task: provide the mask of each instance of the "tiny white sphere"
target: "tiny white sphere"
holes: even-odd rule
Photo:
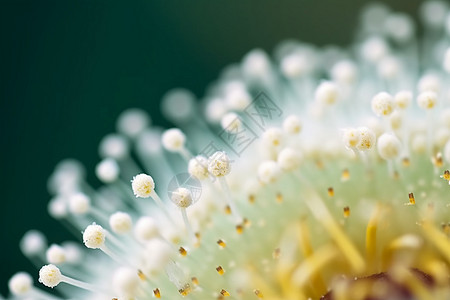
[[[82,193],[77,193],[75,194],[70,196],[69,201],[69,208],[72,213],[78,215],[86,214],[90,209],[90,204],[91,202],[88,196]]]
[[[346,147],[351,149],[356,148],[360,141],[360,133],[358,129],[354,128],[346,128],[348,129],[344,129],[342,137],[343,142],[345,146]]]
[[[118,132],[130,137],[133,138],[137,137],[145,128],[149,126],[150,122],[150,119],[148,115],[144,110],[135,108],[131,108],[122,112],[119,116],[116,125]]]
[[[443,69],[448,73],[450,73],[450,48],[448,48],[445,53],[443,63]],[[449,15],[449,21],[450,19],[450,13]]]
[[[403,123],[403,118],[402,114],[398,111],[394,111],[390,116],[389,119],[391,126],[391,127],[393,130],[397,130],[401,128]]]
[[[375,63],[379,61],[389,53],[389,48],[385,40],[379,37],[373,37],[368,39],[362,44],[361,50],[363,58],[372,63]]]
[[[119,166],[115,160],[111,158],[105,158],[107,159],[103,159],[100,163],[98,163],[95,169],[96,176],[103,182],[105,183],[109,183],[113,182],[117,180],[120,172]]]
[[[432,91],[436,92],[434,93],[439,93],[441,89],[441,81],[439,77],[439,76],[434,73],[429,73],[424,75],[420,78],[420,79],[418,83],[418,88],[419,92]]]
[[[181,208],[186,208],[193,204],[192,194],[190,190],[186,188],[180,187],[178,188],[172,192],[171,197],[172,202],[177,206]]]
[[[391,114],[394,109],[394,100],[392,96],[386,92],[380,92],[373,97],[371,103],[372,111],[378,116],[387,116]]]
[[[283,122],[283,129],[286,133],[291,134],[297,134],[301,132],[302,128],[302,123],[299,117],[295,115],[289,115]]]
[[[437,0],[430,0],[428,1],[424,1],[419,10],[422,21],[431,28],[436,29],[443,28],[445,22],[446,16],[448,9],[448,5],[445,1]]]
[[[184,148],[186,139],[186,137],[182,131],[180,129],[176,128],[172,128],[165,131],[162,135],[162,144],[165,149],[172,152],[176,152],[180,151]]]
[[[188,171],[191,176],[193,176],[199,180],[203,180],[208,178],[209,177],[208,164],[208,159],[207,159],[203,156],[199,155],[191,159],[188,164]]]
[[[267,75],[271,68],[270,60],[267,54],[261,49],[254,49],[244,56],[242,63],[242,71],[245,77],[251,80],[256,79],[260,79]]]
[[[431,91],[427,91],[420,93],[417,97],[417,103],[420,108],[425,110],[429,110],[435,107],[435,106],[437,102],[437,95],[435,92]]]
[[[347,60],[343,60],[338,62],[332,67],[331,72],[331,78],[336,82],[343,84],[349,85],[355,83],[357,76],[358,71],[356,66],[354,62]]]
[[[45,236],[39,231],[35,230],[29,230],[29,231],[25,233],[20,242],[20,248],[23,254],[27,256],[32,256],[37,255],[43,252],[46,247],[47,243]]]
[[[336,83],[329,81],[324,81],[316,88],[315,93],[315,100],[319,103],[326,105],[332,105],[336,103],[339,99],[340,96],[339,89]]]
[[[160,130],[151,128],[153,129],[147,129],[139,135],[136,145],[137,151],[145,155],[152,155],[160,152],[162,145],[161,138],[161,134]]]
[[[292,171],[296,169],[300,166],[302,160],[302,156],[300,152],[295,150],[291,148],[286,148],[281,151],[278,155],[277,161],[280,167],[285,171]]]
[[[112,285],[115,292],[124,297],[129,298],[134,298],[138,290],[140,282],[140,279],[136,271],[136,270],[126,267],[121,267],[115,271],[112,280]]]
[[[155,186],[153,178],[149,175],[141,173],[133,177],[132,182],[132,188],[133,192],[136,197],[146,198],[150,197],[152,193],[154,190]]]
[[[280,166],[274,161],[268,160],[270,161],[265,161],[263,162],[259,165],[257,174],[259,179],[262,183],[267,184],[275,182],[279,177],[281,173]]]
[[[234,88],[228,90],[225,96],[225,102],[229,109],[238,111],[242,111],[250,104],[252,100],[250,94],[243,88]]]
[[[53,288],[57,286],[62,280],[62,275],[59,269],[59,268],[52,264],[50,264],[42,267],[39,272],[39,282],[43,284],[48,287]]]
[[[103,247],[105,242],[106,236],[106,232],[103,228],[103,227],[94,223],[95,224],[88,225],[84,231],[83,234],[83,242],[87,248],[96,249]]]
[[[404,90],[406,91],[401,91],[395,94],[394,99],[394,103],[396,107],[397,108],[402,109],[406,109],[410,104],[412,100],[413,96],[412,92],[410,91],[408,91]]]
[[[107,158],[109,157],[117,160],[121,160],[127,156],[129,152],[129,145],[127,141],[123,136],[116,134],[109,134],[102,139],[99,146],[99,153],[102,158]]]
[[[207,102],[205,109],[205,115],[207,118],[209,122],[214,123],[220,122],[223,116],[227,113],[227,109],[226,105],[222,99],[220,98],[213,98]]]
[[[278,128],[268,128],[263,134],[262,138],[264,142],[268,145],[272,147],[280,147],[283,143],[284,139],[284,135],[282,130]]]
[[[167,92],[162,98],[161,107],[162,112],[166,118],[174,122],[185,122],[189,120],[194,115],[195,111],[195,95],[188,90],[181,88],[177,88]]]
[[[299,53],[294,53],[287,55],[281,59],[280,64],[280,68],[283,75],[287,78],[294,79],[302,76],[310,72],[312,68],[312,64],[308,60],[307,56],[303,55]]]
[[[109,223],[111,230],[115,233],[120,234],[124,234],[128,232],[132,229],[132,220],[129,214],[128,214],[124,212],[115,212],[115,213],[111,215],[109,219]]]
[[[53,244],[47,249],[46,254],[46,258],[48,263],[53,264],[61,264],[65,262],[66,262],[66,254],[64,248],[63,249],[60,245]]]
[[[137,239],[142,242],[145,242],[150,240],[159,236],[159,230],[156,223],[154,219],[148,216],[145,216],[138,219],[134,227],[134,234]]]
[[[415,33],[415,29],[414,22],[410,16],[406,14],[402,13],[397,13],[389,15],[385,23],[385,31],[391,38],[397,42],[402,43],[409,41],[413,37]]]
[[[15,296],[20,296],[18,297],[25,295],[33,289],[33,280],[31,276],[27,273],[25,272],[19,272],[12,276],[8,282],[8,287],[11,293]]]
[[[83,252],[81,247],[79,243],[74,242],[70,241],[66,241],[68,242],[64,242],[60,245],[63,247],[65,254],[67,263],[76,264],[80,263],[81,260],[83,256]]]
[[[445,155],[443,155],[445,159],[448,162],[446,163],[450,163],[450,139],[446,144],[444,148],[444,152],[442,153]]]
[[[165,270],[165,268],[169,262],[173,259],[174,254],[173,251],[168,244],[159,239],[155,238],[150,240],[146,243],[146,250],[144,254],[143,269],[144,273],[152,275],[156,275]]]
[[[231,166],[230,161],[228,156],[225,152],[221,151],[216,151],[208,160],[208,170],[212,175],[216,177],[220,177],[225,176],[229,174],[231,170]]]
[[[356,147],[359,151],[365,151],[369,150],[373,148],[376,142],[376,135],[374,131],[366,127],[360,127],[357,129],[359,133],[359,141]]]
[[[51,199],[48,204],[48,211],[51,216],[56,219],[61,219],[67,216],[68,214],[68,209],[67,204],[64,198],[60,197],[56,197],[52,199]]]
[[[378,152],[381,157],[386,160],[391,160],[396,158],[400,155],[401,149],[401,144],[399,140],[395,135],[388,133],[383,133],[378,139],[377,146]]]
[[[390,80],[398,77],[401,71],[401,66],[399,60],[396,58],[391,56],[387,56],[382,59],[379,62],[377,67],[378,73],[382,78]]]
[[[224,115],[221,120],[221,128],[228,132],[237,133],[242,127],[242,122],[240,118],[236,113],[231,112]]]

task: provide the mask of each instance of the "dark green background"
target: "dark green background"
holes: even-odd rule
[[[36,276],[37,272],[19,251],[18,242],[24,232],[30,228],[42,229],[52,242],[60,242],[69,236],[64,228],[48,216],[46,206],[49,196],[46,190],[46,181],[56,162],[67,157],[74,157],[84,162],[89,171],[89,180],[96,183],[92,170],[98,160],[97,145],[102,136],[113,131],[116,116],[127,107],[141,107],[148,111],[156,124],[169,125],[160,117],[159,104],[161,96],[170,88],[181,86],[191,90],[200,97],[205,87],[226,64],[239,61],[250,48],[261,47],[269,51],[282,39],[292,37],[322,45],[333,43],[343,45],[349,44],[355,28],[358,11],[366,1],[349,0],[267,1],[221,1],[217,0],[191,1],[165,1],[29,0],[8,0],[1,3],[0,14],[0,71],[2,75],[0,82],[1,173],[0,232],[1,237],[0,292],[5,295],[7,279],[17,270],[26,270]],[[415,13],[420,2],[416,0],[387,1],[393,8]]]

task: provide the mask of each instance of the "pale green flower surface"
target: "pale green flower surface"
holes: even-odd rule
[[[49,180],[49,190],[54,197],[49,203],[49,214],[63,222],[83,243],[48,244],[45,235],[36,231],[26,232],[20,248],[40,269],[38,277],[42,287],[34,287],[31,275],[20,271],[9,280],[10,299],[208,299],[448,299],[450,295],[450,172],[450,7],[445,1],[427,1],[420,10],[424,35],[418,39],[414,19],[377,3],[363,10],[356,41],[346,49],[331,47],[320,48],[293,40],[281,42],[271,56],[260,49],[251,50],[239,64],[228,66],[199,102],[189,91],[178,89],[168,92],[162,103],[163,112],[178,128],[163,130],[152,125],[146,112],[139,109],[126,110],[117,120],[117,132],[106,136],[100,143],[99,150],[102,159],[94,170],[104,186],[96,190],[86,182],[82,165],[74,160],[61,161]]]

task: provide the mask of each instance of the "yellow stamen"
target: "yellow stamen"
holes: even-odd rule
[[[179,252],[181,256],[186,256],[187,255],[187,251],[182,247],[180,247],[179,250]]]
[[[256,289],[254,291],[255,295],[259,298],[264,298],[263,294],[260,290]]]
[[[199,281],[197,277],[192,277],[191,280],[194,285],[198,286],[199,285]]]
[[[377,271],[375,266],[376,258],[376,236],[378,224],[379,219],[381,211],[381,207],[378,205],[375,209],[368,223],[366,231],[366,258],[368,265],[369,272],[373,273],[373,272]]]
[[[444,233],[438,229],[428,221],[424,221],[423,224],[422,229],[426,232],[425,237],[429,239],[447,260],[449,263],[450,261],[450,241]]]
[[[146,277],[144,273],[140,270],[138,270],[138,276],[141,280],[145,281],[146,279]]]
[[[242,234],[244,230],[244,228],[242,224],[238,224],[237,226],[236,224],[236,230],[238,234]]]
[[[350,173],[348,169],[344,169],[342,172],[341,179],[342,182],[348,181],[350,178]]]
[[[225,291],[227,290],[222,289],[220,292],[221,295],[225,297],[230,296],[229,292]]]
[[[334,195],[334,191],[333,187],[329,187],[328,190],[328,195],[329,197],[333,197]]]
[[[415,199],[413,193],[409,193],[408,198],[409,196],[409,201],[408,205],[415,205]]]
[[[344,217],[347,218],[350,216],[350,208],[347,206],[343,208],[344,213]]]
[[[221,266],[217,266],[219,267],[216,267],[216,271],[217,271],[219,275],[223,275],[225,272],[225,271]]]
[[[155,298],[161,298],[161,294],[159,289],[157,288],[153,290],[153,291]]]
[[[409,158],[405,157],[404,159],[403,157],[402,163],[403,167],[408,167],[410,166],[410,162]]]
[[[221,239],[220,238],[217,242],[217,244],[218,244],[220,248],[225,248],[226,247],[226,243]]]
[[[276,197],[277,204],[278,203],[282,203],[283,201],[283,197],[281,193],[278,193]]]
[[[306,202],[310,210],[317,220],[323,225],[337,245],[340,249],[342,253],[347,259],[352,268],[355,272],[357,274],[361,273],[365,268],[365,264],[364,260],[361,255],[353,244],[349,238],[343,231],[339,225],[334,219],[322,201],[321,197],[315,196],[311,196]]]
[[[232,213],[231,210],[230,206],[226,205],[228,206],[225,206],[224,210],[225,214],[230,215]]]

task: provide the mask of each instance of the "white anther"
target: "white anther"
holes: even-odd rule
[[[105,183],[110,183],[116,181],[119,175],[120,170],[118,165],[116,161],[111,158],[107,158],[98,163],[95,170],[96,175],[99,179],[100,180]]]
[[[357,129],[359,133],[359,141],[356,147],[359,151],[365,151],[369,150],[373,148],[376,142],[376,136],[373,130],[370,129],[366,127],[360,127]]]
[[[387,116],[391,114],[394,108],[394,101],[393,97],[389,94],[385,92],[383,92],[376,94],[372,99],[371,105],[373,113],[374,112],[376,116]]]
[[[178,152],[183,150],[185,145],[186,137],[182,131],[180,129],[176,128],[172,128],[165,131],[162,135],[162,144],[165,149],[172,152]]]
[[[242,122],[239,116],[235,113],[231,112],[224,115],[221,120],[221,127],[228,132],[236,133],[240,130],[242,126]]]
[[[8,287],[10,291],[14,296],[18,296],[18,297],[26,295],[29,292],[33,289],[33,280],[31,276],[27,273],[25,272],[19,272],[12,276],[8,282]]]
[[[99,153],[102,158],[107,158],[109,157],[117,160],[121,160],[127,156],[129,152],[129,145],[127,141],[123,136],[116,134],[109,134],[102,139],[99,146]]]
[[[284,148],[278,155],[277,161],[280,167],[285,171],[292,171],[297,169],[300,165],[302,160],[302,156],[300,152],[295,150],[291,148]]]
[[[191,159],[188,164],[188,171],[191,176],[193,176],[199,180],[203,180],[208,178],[209,177],[208,164],[208,159],[207,159],[203,156],[199,155]]]
[[[402,109],[406,109],[410,104],[412,100],[413,96],[412,92],[408,91],[401,91],[394,95],[394,103],[396,107],[397,108]]]
[[[230,173],[231,169],[231,166],[230,161],[228,156],[225,152],[221,151],[216,151],[208,160],[208,170],[213,176],[217,177],[221,177],[226,175]]]
[[[70,196],[69,199],[69,207],[70,211],[74,214],[80,215],[85,214],[90,210],[90,200],[88,196],[82,193],[77,193],[75,194]]]
[[[62,280],[63,276],[60,271],[59,268],[52,264],[50,264],[42,267],[39,272],[39,282],[43,284],[48,287],[53,288],[57,286]]]
[[[437,102],[437,95],[435,92],[431,91],[427,91],[420,93],[417,97],[417,103],[420,108],[425,110],[429,110],[435,107],[435,106]]]
[[[138,219],[134,227],[134,234],[137,239],[142,242],[145,242],[159,236],[159,230],[155,221],[152,217],[145,216]]]
[[[106,232],[103,228],[103,227],[94,223],[95,224],[88,225],[84,231],[83,234],[83,242],[87,248],[96,249],[102,248],[104,246],[106,237]]]
[[[53,244],[47,249],[46,254],[46,258],[48,263],[53,264],[61,264],[65,262],[66,262],[66,254],[64,248],[58,245],[54,244]]]
[[[129,232],[132,228],[132,220],[129,214],[128,214],[124,212],[115,212],[110,216],[109,220],[109,224],[113,232],[119,234],[124,234]]]
[[[153,191],[154,191],[155,185],[153,179],[150,175],[144,174],[139,174],[135,176],[134,176],[132,180],[132,188],[133,192],[136,197],[146,198],[150,197]]]
[[[150,122],[150,119],[147,113],[141,109],[132,108],[124,111],[119,115],[116,125],[118,132],[130,137],[133,138],[137,137],[145,128],[149,126]]]
[[[295,115],[289,115],[283,122],[283,129],[286,133],[291,134],[297,134],[301,132],[302,128],[302,123],[299,117]]]
[[[397,158],[400,154],[401,148],[401,144],[399,140],[395,135],[388,133],[383,133],[378,139],[377,146],[378,152],[381,157],[386,160],[391,160]]]
[[[178,188],[172,192],[171,197],[172,202],[177,206],[181,208],[186,208],[193,204],[192,194],[190,190],[186,188],[180,187]]]
[[[259,178],[261,182],[266,184],[275,182],[279,177],[281,173],[280,166],[274,161],[269,160],[271,161],[265,161],[260,164],[258,168],[258,178]]]
[[[324,105],[332,105],[336,103],[339,99],[340,96],[339,89],[336,83],[329,81],[324,81],[316,88],[315,93],[315,100],[319,103],[323,104]]]

